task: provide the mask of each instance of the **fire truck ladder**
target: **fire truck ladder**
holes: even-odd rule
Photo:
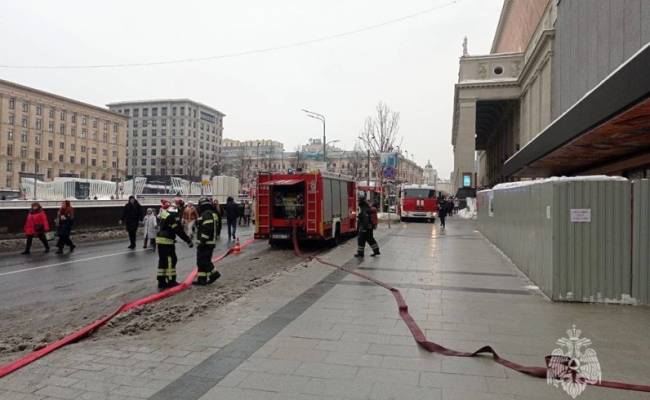
[[[270,186],[266,185],[262,185],[258,184],[258,202],[257,200],[258,208],[258,213],[257,217],[258,231],[261,234],[270,234]],[[262,176],[260,173],[260,177]]]
[[[308,232],[315,232],[317,229],[317,193],[308,189],[307,192],[307,199],[306,206],[307,204],[306,215],[306,223]]]

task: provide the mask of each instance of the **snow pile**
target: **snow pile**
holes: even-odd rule
[[[477,215],[476,204],[476,199],[474,198],[468,197],[467,199],[466,197],[466,202],[467,206],[463,209],[458,211],[458,216],[464,219],[476,219]]]
[[[562,182],[585,181],[627,181],[627,178],[618,176],[596,175],[589,176],[582,176],[568,177],[564,176],[558,177],[552,177],[541,179],[523,181],[502,183],[493,187],[492,190],[503,190],[516,189],[536,184],[540,184],[550,182]]]

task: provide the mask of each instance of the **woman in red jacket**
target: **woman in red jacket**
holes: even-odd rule
[[[31,204],[31,209],[27,217],[24,227],[24,231],[27,238],[25,251],[21,254],[30,254],[31,244],[35,235],[42,243],[45,248],[45,253],[49,253],[49,245],[46,238],[45,233],[49,231],[49,223],[45,212],[37,201]]]

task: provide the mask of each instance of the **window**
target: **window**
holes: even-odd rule
[[[147,156],[147,149],[142,149],[141,154],[143,156]]]
[[[91,150],[92,155],[93,154],[97,154],[97,148],[93,147]]]
[[[113,132],[115,133],[119,132],[118,131],[119,124],[118,123],[114,123],[113,126]]]
[[[50,108],[48,114],[49,118],[51,119],[55,118],[55,110],[54,108]]]
[[[167,121],[168,120],[164,119],[162,120],[161,121],[161,126],[166,127],[167,125]]]
[[[133,126],[134,128],[138,128],[138,120],[134,120],[133,122]]]
[[[53,153],[48,153],[48,161],[53,161]]]
[[[70,151],[74,152],[75,150],[76,152],[76,145],[73,143],[71,143],[70,146]],[[84,152],[85,151],[84,146],[81,146],[82,152]]]
[[[182,106],[180,108],[180,115],[183,116],[185,115],[185,108],[186,107]]]
[[[107,121],[105,121],[103,125],[103,129],[104,131],[108,131],[109,122]]]
[[[41,154],[40,150],[35,150],[34,154],[34,158],[37,160],[40,160],[41,158]]]
[[[142,146],[146,146],[147,145],[147,141],[146,139],[142,139],[141,144]]]
[[[73,113],[71,117],[71,122],[74,124],[76,124],[77,118],[77,114],[75,113]]]
[[[70,163],[75,163],[75,158],[74,156],[71,156],[69,157]]]
[[[151,144],[152,146],[156,146],[157,145],[157,141],[154,137],[152,140],[151,138]]]
[[[166,156],[166,149],[161,149],[161,156]]]
[[[21,133],[21,142],[23,143],[27,143],[28,139],[27,132],[26,130],[22,130]]]
[[[25,113],[29,112],[29,103],[25,102],[23,102],[22,107],[22,111]]]
[[[36,129],[38,130],[42,130],[42,120],[40,119],[36,119]]]
[[[156,136],[157,134],[157,129],[153,128],[151,132],[152,132],[152,136]]]
[[[25,172],[26,170],[26,162],[22,161],[24,162],[21,162],[21,172]]]
[[[142,168],[141,171],[142,175],[146,175],[147,171],[146,173],[146,168]]]
[[[7,140],[9,141],[13,141],[14,137],[14,131],[11,129],[10,128],[7,132]]]
[[[158,109],[159,108],[155,107],[153,108],[152,109],[152,117],[157,117],[158,115]]]
[[[106,149],[102,149],[102,155],[106,157],[108,154],[108,150]]]
[[[8,121],[9,125],[14,125],[15,123],[15,116],[12,114],[10,114],[8,118]]]
[[[150,160],[151,162],[151,166],[155,166],[156,164],[156,159],[152,159]]]
[[[15,98],[10,98],[9,101],[9,109],[11,110],[15,110]]]
[[[61,121],[65,121],[66,117],[66,113],[65,111],[61,111],[60,113],[60,117]]]
[[[108,133],[104,132],[102,135],[102,140],[104,143],[108,142]]]
[[[148,108],[143,108],[142,112],[142,116],[144,117],[148,117]]]
[[[125,109],[124,112],[125,115],[129,116],[130,114],[130,109]]]
[[[65,134],[65,125],[64,123],[60,123],[59,129],[59,133],[61,134]]]
[[[167,107],[162,107],[161,110],[161,116],[167,116]]]
[[[96,118],[93,118],[92,122],[92,126],[93,128],[97,128],[98,126],[98,122]]]
[[[60,154],[58,158],[59,162],[64,162],[64,158],[63,154]]]
[[[142,126],[144,127],[148,127],[148,120],[143,120],[142,122]]]
[[[47,178],[50,179],[52,178],[52,170],[53,169],[49,168],[47,170]]]
[[[36,145],[40,145],[42,141],[42,136],[41,134],[37,134],[36,136],[35,134],[35,143]]]
[[[133,117],[137,117],[135,118],[139,117],[139,109],[134,109],[133,112]]]
[[[151,122],[153,127],[156,127],[157,125],[157,120],[152,120]]]
[[[87,124],[87,118],[89,117],[85,116],[82,116],[82,120],[81,124],[84,126],[88,125]]]
[[[27,128],[28,121],[26,117],[23,117],[21,123],[22,127]]]
[[[53,121],[49,121],[48,124],[48,130],[49,132],[53,132],[54,130],[54,123]]]
[[[37,116],[41,116],[42,114],[42,107],[41,105],[37,105],[36,108],[36,114]]]
[[[70,135],[72,136],[76,136],[76,133],[77,131],[75,126],[72,126],[70,131]]]
[[[151,156],[156,156],[156,149],[154,148],[152,149],[151,150]]]
[[[59,142],[59,149],[63,150],[65,147],[64,142]]]
[[[79,137],[85,138],[87,135],[87,129],[83,128],[82,128],[81,132],[81,136]]]
[[[6,167],[6,171],[8,172],[12,172],[13,170],[13,161],[11,160],[7,160]]]
[[[21,158],[26,159],[27,157],[27,147],[23,146],[22,148],[21,146]]]
[[[161,140],[161,145],[166,146],[166,140],[167,139],[163,138]]]
[[[8,156],[12,156],[13,154],[13,144],[8,144],[7,146],[7,150],[6,152]]]
[[[91,159],[91,166],[96,166],[97,162],[96,164],[96,159]]]

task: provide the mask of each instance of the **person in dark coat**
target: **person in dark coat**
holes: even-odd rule
[[[72,226],[74,221],[74,210],[69,200],[64,200],[59,210],[58,210],[56,219],[57,225],[57,232],[58,238],[56,254],[63,254],[63,249],[66,245],[70,248],[70,252],[74,251],[75,246],[70,238]]]
[[[449,211],[449,204],[442,198],[438,199],[440,200],[438,204],[438,216],[440,220],[441,228],[445,228],[446,227],[445,223],[446,217]]]
[[[355,257],[361,258],[364,257],[365,244],[368,243],[373,251],[372,256],[376,256],[380,254],[380,250],[376,241],[374,238],[373,231],[375,228],[372,215],[373,211],[369,205],[365,198],[359,198],[359,212],[357,217],[358,235],[358,248]]]
[[[33,239],[36,236],[42,243],[45,249],[45,253],[49,253],[49,245],[45,235],[49,230],[49,225],[47,215],[38,202],[34,202],[31,206],[31,209],[28,214],[24,227],[24,231],[27,238],[26,243],[26,247],[22,254],[29,256]]]
[[[130,244],[129,249],[135,249],[136,245],[136,235],[139,223],[143,220],[143,214],[141,206],[134,196],[129,196],[128,203],[124,205],[122,217],[120,223],[124,223],[129,236]]]
[[[233,197],[229,196],[226,203],[225,208],[225,212],[227,221],[228,231],[228,235],[229,241],[232,237],[233,241],[236,237],[236,233],[237,221],[239,213],[239,207],[234,201]]]

